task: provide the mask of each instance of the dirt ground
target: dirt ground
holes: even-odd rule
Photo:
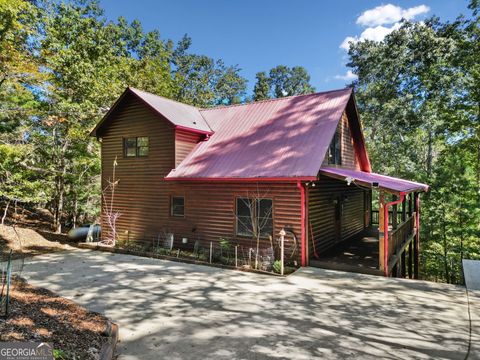
[[[60,359],[97,359],[102,345],[107,339],[103,334],[107,325],[106,318],[99,314],[90,312],[71,301],[58,296],[45,289],[33,287],[19,279],[15,279],[11,293],[11,302],[10,313],[7,320],[0,320],[0,341],[24,341],[47,342],[53,345]]]
[[[11,250],[13,250],[14,256],[16,258],[67,250],[71,249],[71,246],[67,243],[69,238],[64,234],[57,234],[43,230],[32,229],[15,226],[0,225],[0,251],[3,257]]]

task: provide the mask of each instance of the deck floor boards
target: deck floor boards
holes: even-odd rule
[[[377,275],[382,275],[382,273],[378,268],[378,229],[369,228],[364,231],[350,238],[321,254],[317,259],[311,257],[310,266],[335,270],[340,270],[354,272]]]

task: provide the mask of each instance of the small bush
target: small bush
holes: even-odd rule
[[[280,260],[276,260],[273,264],[272,269],[273,267],[273,272],[280,274],[281,272],[281,264]]]

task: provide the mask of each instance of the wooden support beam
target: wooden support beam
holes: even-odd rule
[[[419,253],[420,231],[420,200],[419,195],[416,191],[414,194],[414,202],[415,222],[415,226],[414,249],[414,279],[418,279],[419,277]]]
[[[384,205],[385,201],[384,196],[384,192],[380,190],[379,199],[379,223],[378,227],[379,231],[379,269],[383,272],[385,268],[384,259],[384,232],[389,230],[384,228]]]
[[[411,216],[413,212],[413,197],[411,192],[408,196],[409,197],[408,204],[408,215]]]
[[[407,199],[405,195],[403,202],[402,203],[402,222],[405,222],[407,217],[407,213],[406,209]]]
[[[413,244],[411,241],[408,246],[408,276],[411,280],[413,277]]]
[[[392,206],[392,230],[393,230],[397,229],[398,225],[397,216],[398,212],[397,209],[397,205],[395,204],[393,205]],[[394,195],[391,197],[393,198],[392,201],[396,201],[398,196]]]

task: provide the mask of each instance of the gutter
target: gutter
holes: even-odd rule
[[[388,261],[388,251],[389,253],[388,244],[389,231],[388,226],[388,217],[389,213],[388,208],[393,205],[396,205],[404,201],[405,193],[401,192],[400,194],[400,198],[398,200],[390,202],[384,204],[384,276],[387,277],[389,276]]]
[[[316,180],[316,177],[304,177],[300,178],[290,177],[267,177],[245,178],[234,178],[236,177],[228,178],[213,178],[209,177],[201,178],[189,177],[191,178],[175,177],[164,177],[165,181],[193,182],[288,182],[290,183],[294,182],[307,181],[312,181]]]
[[[302,184],[300,180],[298,181],[297,182],[297,187],[300,191],[301,199],[301,266],[304,267],[306,266],[306,233],[305,229],[306,217],[306,212],[305,199],[306,197],[305,192],[305,188]]]
[[[209,131],[205,130],[194,129],[190,127],[180,125],[176,125],[174,126],[176,130],[181,130],[192,133],[204,135],[209,136],[213,135],[214,133],[213,131]]]

